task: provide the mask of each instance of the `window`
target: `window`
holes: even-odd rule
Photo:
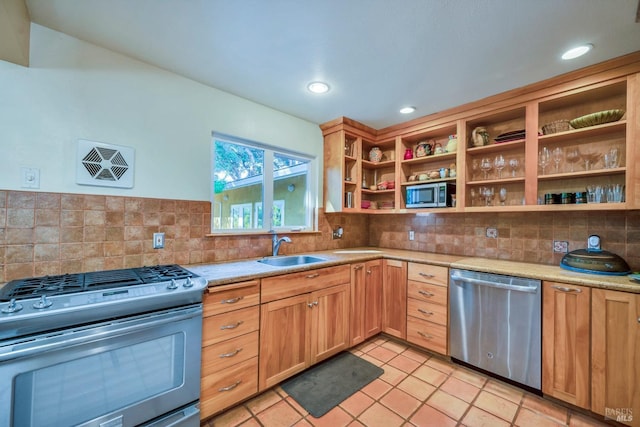
[[[290,230],[308,230],[313,229],[315,202],[313,179],[314,160],[310,157],[281,149],[228,136],[214,133],[213,142],[212,232]],[[264,217],[266,211],[268,216]]]

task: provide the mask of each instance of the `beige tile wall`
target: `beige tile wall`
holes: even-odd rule
[[[14,191],[0,191],[0,283],[18,278],[169,263],[188,264],[242,259],[269,255],[271,251],[271,236],[205,236],[210,230],[210,202],[123,197]],[[292,244],[282,244],[281,254],[368,245],[368,217],[364,215],[326,215],[319,213],[319,233],[292,235]],[[154,232],[165,232],[165,249],[152,249],[152,236]],[[340,241],[331,239],[331,230],[340,224],[348,231]]]
[[[379,215],[372,216],[369,225],[370,235],[369,244],[374,246],[483,257],[558,265],[564,253],[553,253],[553,240],[569,241],[569,250],[585,248],[587,238],[591,233],[600,235],[603,249],[621,255],[635,272],[640,270],[640,211],[616,212],[593,212],[572,212],[550,213],[544,212],[504,213],[434,214],[423,216],[401,216]],[[497,228],[498,238],[486,238],[486,231],[488,227]],[[415,241],[408,241],[408,230],[416,231]]]
[[[265,256],[271,253],[271,236],[204,236],[210,229],[210,202],[0,190],[0,283],[18,278],[168,263],[188,264],[233,260]],[[529,213],[400,215],[326,214],[319,211],[319,233],[291,234],[294,243],[281,245],[281,254],[288,254],[368,245],[431,252],[558,264],[562,255],[552,253],[553,240],[569,240],[569,250],[585,247],[588,234],[599,234],[602,238],[603,248],[623,256],[634,270],[640,270],[640,211],[618,212]],[[166,237],[165,249],[157,250],[152,249],[153,232],[164,232]],[[343,239],[333,241],[330,230],[341,225],[345,230]],[[486,238],[486,227],[497,227],[498,238]],[[407,241],[408,230],[416,231],[416,241]]]

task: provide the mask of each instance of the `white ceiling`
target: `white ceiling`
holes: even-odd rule
[[[375,128],[381,128],[462,104],[629,53],[640,50],[640,23],[635,23],[638,0],[26,0],[32,21],[78,38],[141,60],[200,82],[316,123],[322,123],[345,115]],[[587,56],[567,62],[558,58],[565,49],[587,41],[596,47]],[[331,91],[323,95],[312,95],[305,86],[314,79],[330,83]],[[414,105],[419,110],[407,116],[398,113],[399,107]]]

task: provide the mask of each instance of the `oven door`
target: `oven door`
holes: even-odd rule
[[[202,326],[202,305],[195,305],[42,334],[0,343],[0,425],[39,427],[44,426],[133,426],[145,423],[152,425],[199,425],[198,402],[200,391],[200,361]],[[191,422],[180,422],[181,414]]]

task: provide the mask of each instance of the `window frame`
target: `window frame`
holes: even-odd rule
[[[271,145],[217,132],[212,132],[210,169],[211,168],[210,186],[211,216],[211,234],[227,235],[232,234],[260,234],[284,232],[317,232],[318,228],[316,211],[318,207],[317,191],[318,187],[318,162],[316,156],[291,150],[286,148]],[[258,203],[253,203],[251,224],[254,228],[242,229],[215,229],[215,185],[216,177],[215,173],[216,141],[240,145],[264,151],[262,183],[262,201],[263,223],[261,228],[255,227],[258,220],[256,215]],[[272,223],[272,213],[274,204],[281,200],[274,201],[274,177],[273,162],[275,154],[299,160],[307,164],[306,179],[306,186],[304,198],[305,208],[305,225],[274,227]],[[265,212],[269,212],[269,218],[265,218]],[[284,210],[281,215],[284,217]]]

